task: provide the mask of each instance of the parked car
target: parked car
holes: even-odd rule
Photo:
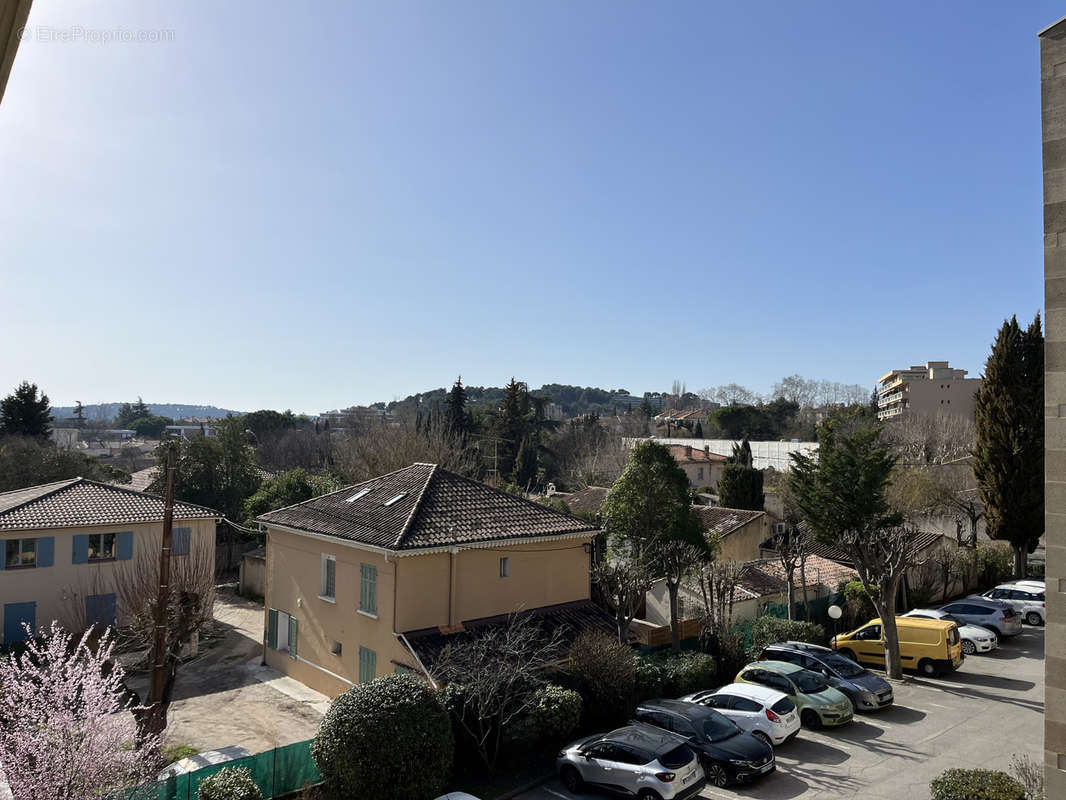
[[[785,693],[757,684],[733,683],[714,690],[705,690],[680,698],[685,701],[700,703],[716,710],[744,730],[762,738],[773,745],[780,745],[797,735],[802,725],[795,703]]]
[[[1017,582],[1012,584],[1003,584],[981,594],[983,598],[1006,602],[1028,624],[1033,626],[1044,625],[1046,617],[1045,589],[1037,589],[1033,584]]]
[[[1041,579],[1024,579],[1020,580],[1008,581],[1006,585],[1016,586],[1025,588],[1030,587],[1040,592],[1046,592],[1046,581]]]
[[[907,669],[914,669],[927,676],[933,677],[958,668],[964,659],[957,625],[953,622],[898,616],[896,620],[901,666]],[[886,647],[880,618],[876,618],[857,629],[847,633],[834,636],[829,645],[845,657],[857,662],[885,666]]]
[[[481,800],[477,797],[464,792],[450,792],[435,799],[438,800]]]
[[[994,631],[1001,640],[1021,633],[1023,629],[1021,619],[1010,605],[1004,601],[991,599],[979,596],[970,597],[941,606],[940,610],[947,612],[957,619],[969,624],[973,624]]]
[[[714,709],[691,701],[661,699],[648,701],[639,705],[635,713],[635,720],[679,735],[698,755],[709,783],[721,788],[733,783],[745,783],[774,771],[776,767],[772,745],[764,739],[744,731],[732,721]]]
[[[781,661],[758,661],[744,667],[736,677],[737,682],[758,684],[786,693],[799,709],[800,721],[808,728],[817,729],[824,725],[839,726],[851,721],[854,713],[851,702],[845,694],[831,687],[822,676],[793,664]]]
[[[587,785],[645,800],[684,800],[698,794],[706,783],[702,766],[692,749],[680,741],[677,736],[643,724],[635,724],[579,740],[567,746],[558,754],[557,765],[561,780],[569,792],[578,793]]]
[[[885,680],[829,648],[809,643],[791,641],[767,646],[758,657],[758,661],[771,660],[788,662],[822,675],[831,686],[845,694],[850,700],[855,711],[873,711],[890,706],[894,701],[892,686]]]
[[[929,619],[940,619],[956,623],[961,639],[961,650],[966,655],[990,652],[998,647],[998,637],[994,631],[975,625],[964,623],[961,619],[957,619],[947,612],[939,609],[915,609],[902,616]]]

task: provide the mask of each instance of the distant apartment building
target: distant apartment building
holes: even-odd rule
[[[930,414],[942,413],[973,418],[974,411],[974,395],[981,385],[981,378],[967,378],[967,370],[951,368],[948,361],[930,361],[923,365],[912,366],[904,370],[893,370],[880,378],[878,390],[878,418],[883,421],[905,413]]]

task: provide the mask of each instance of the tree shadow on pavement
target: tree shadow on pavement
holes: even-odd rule
[[[801,796],[807,792],[810,787],[807,783],[795,775],[791,769],[785,773],[779,768],[776,772],[754,783],[729,787],[737,796],[747,796],[764,800],[786,800]]]
[[[926,712],[904,706],[893,704],[893,705],[877,713],[875,718],[901,724],[909,724],[921,721],[927,716]]]
[[[841,764],[850,757],[847,752],[839,748],[834,747],[816,739],[803,738],[802,734],[785,745],[778,748],[775,754],[778,760],[794,761],[798,763],[813,763],[831,765]]]

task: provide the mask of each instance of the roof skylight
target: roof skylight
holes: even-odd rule
[[[383,503],[383,506],[389,506],[397,502],[406,496],[407,492],[401,492],[401,493],[391,498]]]
[[[364,488],[358,492],[354,495],[347,499],[346,502],[351,503],[356,501],[368,494],[372,490],[369,488]]]

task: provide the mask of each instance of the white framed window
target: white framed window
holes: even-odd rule
[[[323,553],[321,564],[321,587],[320,598],[328,600],[335,601],[336,584],[336,560],[334,556]]]
[[[504,578],[509,577],[510,572],[509,569],[509,557],[501,557],[499,560],[499,577]]]
[[[115,559],[116,555],[116,545],[117,533],[104,533],[102,534],[90,534],[88,537],[88,561],[108,560]]]
[[[36,538],[8,540],[5,544],[6,549],[4,566],[8,568],[33,567],[37,566],[37,557]]]

